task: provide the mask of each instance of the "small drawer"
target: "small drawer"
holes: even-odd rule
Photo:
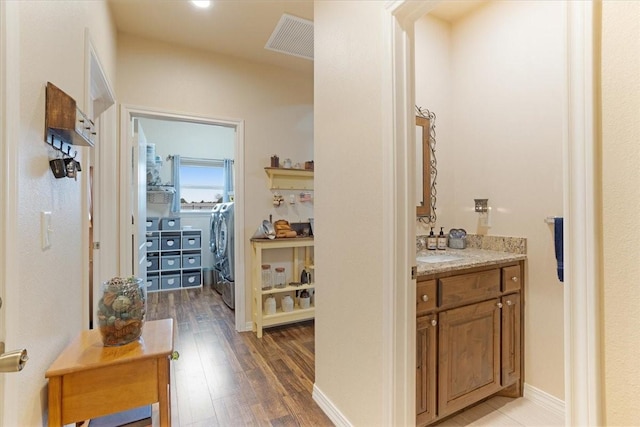
[[[159,217],[147,217],[146,220],[146,231],[155,231],[159,230]]]
[[[161,218],[160,223],[161,230],[180,230],[180,218],[178,217],[169,217],[167,218]]]
[[[182,256],[182,268],[186,269],[189,268],[197,268],[201,266],[201,255],[199,254],[186,254]]]
[[[500,294],[500,269],[491,270],[439,279],[439,291],[440,305],[443,306],[457,305],[468,302],[478,301],[497,296]]]
[[[181,258],[179,254],[162,254],[160,262],[162,270],[176,270],[181,268]]]
[[[201,273],[198,269],[198,271],[188,272],[183,272],[182,277],[182,287],[187,287],[200,286],[201,284]]]
[[[181,286],[181,276],[178,274],[174,275],[162,275],[161,278],[161,289],[165,290],[170,289],[179,289]]]
[[[503,292],[515,291],[521,289],[522,277],[520,266],[519,265],[502,268],[502,288]]]
[[[418,282],[416,292],[416,313],[419,314],[432,310],[436,308],[436,280],[427,280],[429,281]]]
[[[155,274],[148,274],[147,277],[146,285],[147,291],[156,291],[160,289],[160,279],[159,275]]]
[[[182,248],[186,250],[191,249],[200,249],[201,247],[201,239],[200,235],[186,235],[182,237]]]
[[[163,235],[161,238],[161,250],[179,250],[181,247],[181,240],[179,234],[172,234],[170,235]]]
[[[147,252],[152,251],[158,251],[160,246],[159,239],[158,237],[147,237],[146,240],[146,250]]]
[[[156,254],[151,256],[147,256],[146,263],[147,271],[155,271],[159,270],[159,258]]]

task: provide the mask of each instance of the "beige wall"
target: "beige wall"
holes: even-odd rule
[[[456,192],[454,178],[456,170],[456,163],[454,147],[452,136],[454,126],[453,117],[452,45],[451,25],[447,22],[426,15],[415,23],[415,93],[416,105],[429,110],[436,115],[435,123],[437,171],[436,181],[437,193],[436,211],[438,228],[434,229],[439,232],[439,227],[443,225],[445,232],[456,226],[452,221],[455,196]],[[429,233],[429,226],[418,221],[418,235]]]
[[[382,203],[392,203],[382,198],[383,126],[381,114],[382,25],[381,14],[384,2],[341,1],[337,2],[316,2],[314,8],[315,34],[315,101],[314,105],[316,174],[316,230],[315,253],[317,291],[316,318],[316,386],[353,425],[372,426],[382,423],[383,399],[382,320],[383,288],[381,259],[385,256],[382,237],[383,224]]]
[[[563,4],[559,2],[491,2],[450,25],[448,32],[443,31],[444,22],[427,16],[416,24],[416,97],[419,105],[442,105],[443,110],[436,109],[438,173],[438,228],[463,228],[472,233],[526,237],[528,246],[528,263],[525,330],[525,382],[563,400],[564,395],[563,366],[563,286],[556,277],[552,227],[544,222],[545,216],[562,215],[562,161],[564,68],[563,45]],[[489,198],[492,228],[479,227],[478,216],[473,210],[474,198]],[[448,47],[449,58],[442,52]],[[417,51],[424,46],[425,54]]]
[[[86,304],[83,300],[82,273],[87,267],[83,264],[82,223],[82,184],[88,173],[83,169],[77,182],[71,179],[54,179],[47,161],[57,155],[43,142],[46,82],[50,81],[76,99],[81,108],[85,103],[85,28],[89,28],[96,49],[109,79],[114,80],[115,36],[106,4],[100,1],[82,2],[58,1],[54,2],[12,2],[11,9],[17,14],[9,18],[17,30],[7,35],[17,50],[13,59],[18,62],[18,75],[11,76],[7,84],[19,100],[17,122],[6,124],[17,129],[17,139],[6,142],[17,146],[17,205],[8,209],[19,213],[18,218],[10,217],[7,232],[20,238],[7,242],[6,300],[3,308],[6,312],[6,337],[9,348],[26,347],[31,358],[21,374],[7,375],[5,379],[4,412],[1,416],[6,426],[36,426],[45,424],[46,386],[45,371],[57,355],[80,330],[87,327],[82,321]],[[42,250],[40,244],[40,211],[51,211],[53,234],[50,249]],[[88,152],[85,148],[80,155],[83,166],[87,166]]]
[[[602,220],[603,244],[602,248],[604,315],[602,325],[604,332],[604,390],[606,426],[628,426],[637,425],[640,419],[640,408],[637,403],[640,392],[640,365],[637,358],[640,353],[640,288],[638,284],[640,251],[637,243],[640,239],[640,193],[637,186],[640,181],[640,69],[640,1],[603,1],[602,74]]]
[[[307,220],[312,211],[312,206],[286,205],[276,208],[272,204],[272,193],[268,188],[264,167],[269,166],[271,156],[277,154],[283,159],[289,157],[295,163],[313,159],[313,76],[276,67],[269,66],[151,41],[125,34],[118,34],[118,74],[117,91],[121,103],[139,107],[210,118],[244,120],[244,136],[245,222],[242,226],[247,240],[244,244],[244,260],[236,261],[237,269],[244,264],[246,281],[246,305],[250,308],[250,245],[248,241],[262,221],[272,214],[274,219],[283,218],[292,221]],[[247,308],[245,321],[250,321],[251,310]],[[290,192],[281,192],[286,198]]]

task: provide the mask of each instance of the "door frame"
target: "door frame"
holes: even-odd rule
[[[597,2],[589,0],[582,2],[566,1],[566,88],[565,93],[563,155],[565,238],[564,326],[565,354],[565,425],[602,425],[601,377],[603,370],[599,351],[601,339],[599,328],[602,318],[599,295],[601,265],[597,250],[600,237],[597,233],[597,156],[596,117],[599,106],[596,97],[597,68],[595,63],[597,44],[594,36],[599,29]],[[384,408],[385,423],[391,425],[412,425],[415,421],[414,393],[415,389],[415,303],[415,281],[409,278],[409,267],[415,263],[414,254],[415,219],[406,192],[413,187],[411,163],[407,164],[408,142],[413,140],[411,123],[415,94],[414,73],[413,28],[415,21],[435,6],[440,0],[413,1],[409,0],[393,0],[386,3],[384,13],[384,35],[389,47],[385,53],[387,68],[383,74],[383,84],[387,89],[386,100],[383,104],[383,116],[391,117],[385,133],[392,143],[388,153],[392,162],[385,162],[385,190],[396,203],[385,205],[385,216],[389,219],[385,228],[385,240],[394,253],[383,261],[385,282],[391,284],[386,291],[385,301],[391,301],[383,308],[385,353],[384,401],[390,403]]]
[[[129,166],[132,160],[130,150],[123,149],[126,145],[128,138],[131,133],[131,118],[139,117],[232,127],[236,129],[234,148],[234,237],[236,242],[243,242],[234,246],[234,255],[236,260],[244,260],[245,243],[244,222],[245,213],[244,176],[244,119],[214,118],[131,105],[121,104],[120,109],[120,182],[118,186],[120,190],[120,223],[119,234],[121,243],[128,241],[129,225],[127,221],[128,214],[131,210],[129,192],[131,181]],[[235,273],[235,283],[241,286],[236,286],[235,301],[235,326],[238,331],[246,331],[245,316],[246,311],[245,296],[245,267],[239,268],[236,262]],[[121,245],[120,262],[122,274],[123,266],[131,262],[131,248]]]
[[[12,302],[19,301],[21,283],[17,273],[18,255],[11,243],[20,240],[17,234],[18,208],[18,160],[20,112],[19,38],[19,2],[10,2],[0,1],[0,179],[0,295],[4,301],[0,313],[0,340],[6,342],[7,348],[18,347],[18,325],[7,325],[6,319],[18,319],[18,305]],[[8,375],[0,374],[0,427],[18,425],[18,411],[5,411],[4,408],[19,408],[19,393],[4,393],[4,390],[17,390],[20,379],[19,375]]]
[[[84,109],[96,124],[97,134],[95,147],[83,150],[83,158],[87,172],[82,184],[82,204],[83,208],[82,223],[83,266],[82,273],[83,293],[82,297],[87,305],[83,313],[83,326],[93,326],[93,313],[96,313],[100,290],[98,285],[104,280],[116,274],[116,261],[109,249],[117,247],[117,237],[114,233],[104,231],[112,228],[108,228],[112,215],[105,200],[116,201],[115,186],[107,183],[115,183],[115,174],[111,165],[116,163],[116,137],[115,94],[105,72],[96,49],[89,29],[85,27],[85,86]],[[89,240],[91,226],[92,228],[92,243],[97,242],[99,247],[93,247]],[[89,172],[92,166],[94,167],[92,179]],[[92,213],[90,203],[93,207]],[[93,274],[89,277],[91,270]]]

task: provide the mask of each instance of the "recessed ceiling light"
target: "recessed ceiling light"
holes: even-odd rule
[[[211,1],[209,0],[191,0],[191,1],[196,7],[201,8],[206,8],[210,7],[211,3]]]

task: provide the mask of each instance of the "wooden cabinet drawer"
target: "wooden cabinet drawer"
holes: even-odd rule
[[[515,291],[521,289],[522,277],[522,273],[519,265],[502,268],[502,291],[505,292]]]
[[[430,280],[426,281],[417,283],[416,296],[416,314],[427,312],[436,308],[436,280]]]
[[[500,292],[500,269],[496,269],[481,272],[466,274],[439,279],[439,285],[440,305],[444,306],[459,305],[468,302],[478,301],[498,296]]]

